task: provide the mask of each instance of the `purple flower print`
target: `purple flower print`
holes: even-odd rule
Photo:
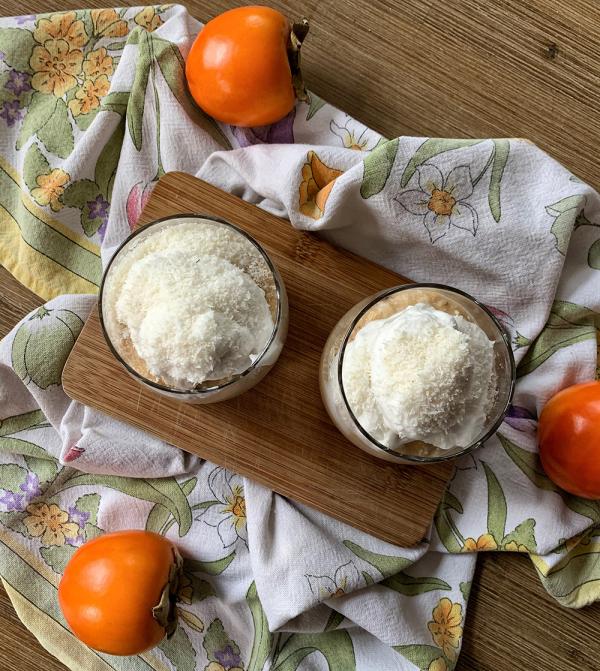
[[[36,15],[31,14],[29,15],[25,15],[17,17],[16,16],[16,21],[17,25],[23,25],[29,21],[33,21],[36,17]]]
[[[12,127],[16,121],[20,121],[23,115],[23,111],[20,109],[20,105],[18,99],[13,101],[7,101],[3,103],[2,109],[0,112],[0,118],[4,119],[9,127]]]
[[[17,97],[27,91],[31,90],[30,75],[27,73],[14,70],[11,70],[8,75],[8,79],[5,84],[5,88],[13,93]]]
[[[20,485],[20,490],[24,492],[24,496],[26,497],[28,502],[40,495],[41,491],[38,478],[36,474],[32,472],[29,472],[24,483]]]
[[[274,124],[251,128],[246,128],[231,126],[231,131],[238,142],[240,147],[245,147],[257,144],[277,144],[282,143],[289,144],[294,143],[293,126],[295,118],[295,107],[284,118]]]
[[[510,405],[504,420],[506,424],[519,431],[532,434],[535,433],[537,425],[537,419],[534,413],[525,408],[520,406]]]
[[[90,513],[83,511],[81,511],[74,506],[69,506],[68,511],[71,521],[77,524],[82,529],[88,521],[90,517]]]
[[[78,534],[75,538],[71,538],[65,537],[65,543],[69,545],[74,547],[78,547],[83,544],[84,540],[84,538],[82,534]]]
[[[24,500],[24,495],[14,492],[7,490],[0,490],[3,492],[0,498],[0,504],[6,505],[6,512],[15,511],[20,511],[24,510],[26,506],[26,502]]]
[[[231,645],[227,645],[224,649],[215,651],[214,655],[218,663],[227,671],[232,668],[237,667],[241,667],[242,664],[240,655],[234,651]]]
[[[5,52],[1,51],[0,52],[0,62],[6,61],[5,60],[6,56]]]
[[[102,222],[98,230],[101,241],[103,241],[108,221],[108,217],[109,203],[100,194],[93,200],[87,202],[87,205],[90,219],[100,219]]]

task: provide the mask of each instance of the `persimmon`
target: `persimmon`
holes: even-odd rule
[[[82,545],[68,562],[58,589],[59,604],[68,625],[77,638],[95,650],[114,655],[136,655],[155,646],[167,635],[173,632],[176,626],[175,601],[182,563],[178,550],[169,540],[155,533],[137,530],[105,534]]]
[[[186,61],[186,78],[191,95],[205,112],[219,121],[236,126],[249,127],[268,125],[286,116],[294,106],[296,97],[302,100],[308,99],[299,68],[299,49],[308,30],[308,22],[304,21],[292,25],[280,12],[265,6],[248,6],[229,10],[209,21],[203,28],[193,44]]]
[[[540,457],[543,468],[550,479],[567,492],[589,499],[600,499],[600,382],[594,381],[578,384],[564,389],[557,394],[545,405],[540,416],[538,432]]]

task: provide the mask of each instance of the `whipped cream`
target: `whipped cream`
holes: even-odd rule
[[[412,441],[421,441],[442,449],[468,446],[477,438],[493,405],[496,393],[493,344],[479,326],[458,315],[452,315],[424,303],[408,307],[385,319],[374,320],[366,324],[346,346],[342,370],[343,385],[349,405],[360,424],[374,438],[392,450]]]

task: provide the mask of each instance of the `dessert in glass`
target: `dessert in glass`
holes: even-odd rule
[[[469,452],[482,444],[500,425],[511,401],[515,380],[515,365],[509,338],[490,310],[467,294],[455,288],[434,284],[408,284],[387,289],[363,300],[347,312],[332,330],[322,353],[320,368],[320,387],[324,404],[334,424],[354,445],[383,459],[408,464],[423,464],[450,459]]]
[[[99,300],[100,318],[104,335],[113,354],[135,379],[158,393],[192,403],[209,403],[234,397],[250,389],[266,375],[278,359],[287,335],[288,319],[287,295],[279,272],[263,248],[245,231],[223,220],[200,214],[182,214],[153,221],[129,236],[113,256],[104,273]]]

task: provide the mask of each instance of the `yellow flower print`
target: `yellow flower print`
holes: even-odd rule
[[[442,649],[445,656],[451,660],[455,659],[459,648],[463,630],[462,623],[462,607],[460,603],[453,603],[449,598],[443,597],[432,611],[432,619],[427,625],[429,630],[436,645]]]
[[[83,60],[83,54],[81,50],[71,48],[68,42],[62,39],[56,40],[47,40],[43,46],[36,46],[33,50],[30,60],[30,65],[35,72],[30,83],[35,90],[45,93],[52,93],[59,98],[78,83],[76,77],[81,72]]]
[[[528,548],[523,544],[519,544],[515,541],[510,541],[504,545],[503,549],[507,551],[527,553],[529,552]]]
[[[45,44],[48,40],[55,40],[60,39],[64,40],[69,44],[71,48],[79,48],[85,45],[89,39],[83,21],[76,19],[76,15],[74,11],[58,13],[52,15],[48,18],[40,18],[36,23],[36,27],[33,32],[33,36],[36,41],[41,44]]]
[[[24,520],[24,524],[30,536],[36,538],[41,537],[41,540],[44,545],[50,545],[61,546],[65,544],[66,539],[73,539],[77,537],[79,532],[79,527],[76,523],[68,521],[69,517],[68,513],[54,504],[39,503],[28,505],[26,510],[29,514]]]
[[[307,161],[302,167],[302,179],[299,189],[299,208],[301,213],[314,219],[318,219],[323,215],[326,203],[335,182],[336,178],[343,174],[343,171],[332,168],[324,164],[319,158],[315,152],[309,151],[307,157]]]
[[[152,6],[147,6],[134,17],[134,22],[151,32],[160,26],[163,22]]]
[[[237,667],[229,667],[227,670],[221,663],[214,661],[208,664],[203,671],[243,671],[242,667],[235,666]]]
[[[243,482],[239,476],[230,473],[225,469],[219,467],[210,472],[208,479],[208,485],[214,497],[215,504],[205,509],[202,515],[203,521],[208,525],[215,528],[222,542],[224,547],[229,547],[241,539],[247,546],[247,530],[246,507],[243,486]]]
[[[464,552],[485,551],[489,551],[498,549],[497,543],[492,535],[488,533],[482,535],[476,540],[473,538],[467,538],[464,543],[462,550]]]
[[[91,17],[94,35],[105,37],[122,37],[126,35],[128,31],[128,26],[126,21],[120,18],[117,12],[113,9],[95,9],[91,11]]]
[[[81,88],[76,92],[75,97],[69,103],[69,108],[74,116],[77,116],[88,113],[99,107],[101,99],[109,91],[109,82],[106,75],[102,75],[93,80],[86,80]]]
[[[92,51],[87,54],[83,63],[83,72],[87,78],[93,80],[102,75],[110,76],[113,72],[113,60],[111,56],[107,54],[107,50],[103,47],[99,48],[99,49]]]
[[[62,204],[59,200],[64,191],[64,188],[70,178],[69,174],[58,168],[47,174],[38,176],[36,181],[38,186],[31,191],[31,195],[38,204],[45,206],[50,205],[52,210],[57,211],[62,208]]]
[[[447,665],[443,657],[440,657],[433,660],[430,664],[427,671],[448,671]]]

